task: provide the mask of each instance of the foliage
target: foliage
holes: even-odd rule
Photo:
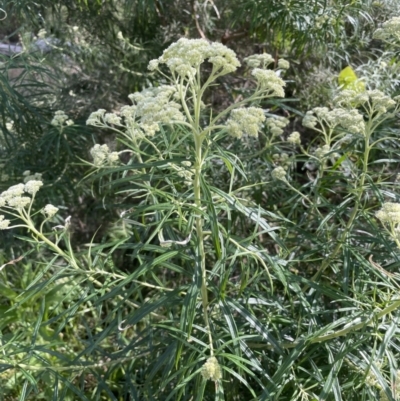
[[[391,18],[374,34],[372,20],[383,21],[394,14],[398,2],[286,2],[224,2],[172,2],[131,0],[43,2],[6,1],[7,10],[26,24],[20,32],[25,52],[3,60],[0,93],[2,118],[0,204],[0,398],[26,400],[216,400],[398,400],[400,392],[399,345],[399,217],[398,74],[399,19]],[[158,59],[147,62],[180,34],[222,38],[247,56],[249,45],[273,49],[273,56],[263,52],[247,58],[240,69],[235,53],[219,43],[183,39],[171,45]],[[368,90],[353,91],[335,86],[339,70],[350,61]],[[310,27],[323,12],[336,21]],[[317,65],[313,77],[305,79],[303,67]],[[289,80],[295,73],[304,86],[301,92]],[[289,94],[300,93],[301,104],[295,109]],[[38,45],[50,46],[51,53],[38,52]],[[300,60],[289,65],[279,54]],[[121,99],[129,96],[130,105],[121,107]],[[10,80],[8,75],[16,70],[23,72]],[[283,87],[288,88],[289,98],[283,99]],[[87,118],[86,111],[102,107]],[[328,63],[317,56],[323,50]]]

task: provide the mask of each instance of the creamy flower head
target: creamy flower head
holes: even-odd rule
[[[34,173],[32,174],[30,170],[25,170],[27,171],[23,172],[23,179],[24,183],[27,183],[28,181],[35,180],[42,181],[42,174],[40,173]]]
[[[373,36],[375,39],[379,39],[386,40],[393,38],[396,42],[400,42],[400,17],[394,17],[389,20],[384,23],[383,22],[382,28],[377,29],[374,34]]]
[[[299,132],[295,131],[291,134],[290,134],[287,140],[289,143],[294,144],[300,145],[301,143],[301,137]]]
[[[269,54],[268,53],[265,53],[261,54],[256,54],[245,58],[244,60],[249,67],[254,68],[262,67],[263,68],[267,68],[270,64],[274,62],[274,58]]]
[[[73,125],[73,120],[69,119],[68,115],[63,111],[62,110],[56,111],[54,116],[50,124],[56,127],[62,127],[64,124],[69,125]]]
[[[273,116],[275,117],[271,117],[266,120],[266,125],[269,129],[272,135],[280,135],[284,133],[283,129],[289,124],[289,120],[287,118],[279,116]]]
[[[250,136],[257,137],[262,124],[266,120],[263,110],[260,108],[252,107],[247,108],[239,108],[232,111],[229,119],[226,124],[228,133],[232,136],[237,138],[241,138],[245,134]]]
[[[28,197],[24,196],[17,196],[12,198],[7,201],[8,205],[9,206],[15,209],[22,209],[29,205],[30,204],[32,199]]]
[[[59,209],[56,207],[50,204],[47,204],[43,209],[44,214],[49,218],[53,217],[58,211]]]
[[[37,191],[43,186],[43,182],[38,180],[31,180],[27,182],[26,183],[24,187],[24,191],[32,195],[36,194]]]
[[[271,173],[271,175],[274,179],[282,181],[287,181],[286,174],[286,172],[284,168],[280,166],[277,166]]]
[[[149,66],[149,70],[155,70],[161,64],[166,64],[172,73],[180,76],[184,78],[188,77],[192,77],[196,74],[200,64],[207,60],[213,65],[215,74],[222,75],[235,71],[240,65],[235,53],[230,49],[220,43],[210,43],[203,39],[191,39],[181,38],[166,49],[161,57],[155,60],[150,61]]]
[[[278,68],[285,70],[289,69],[290,68],[290,64],[287,60],[283,59],[279,59],[278,62]]]
[[[255,78],[257,82],[259,87],[269,91],[269,96],[284,97],[284,88],[286,84],[277,74],[275,71],[258,68],[255,68],[252,72],[252,74]]]
[[[204,379],[209,380],[217,381],[221,379],[222,377],[221,369],[217,359],[214,357],[210,357],[203,366],[201,370],[201,373]]]
[[[375,215],[382,223],[396,224],[400,224],[400,203],[397,203],[387,202],[382,205],[381,211],[380,209]]]
[[[314,129],[317,129],[317,122],[321,125],[325,125],[332,129],[336,127],[340,127],[345,130],[351,133],[359,133],[363,134],[365,131],[365,125],[363,116],[355,109],[347,109],[337,108],[330,110],[326,107],[317,107],[312,110],[307,112],[303,119],[303,126]]]
[[[90,153],[93,159],[93,162],[95,166],[101,166],[107,163],[113,163],[118,160],[119,160],[118,152],[110,152],[109,146],[105,144],[101,145],[97,144],[92,148],[91,147]]]
[[[4,230],[7,229],[10,223],[10,221],[6,219],[4,215],[0,215],[0,230]]]

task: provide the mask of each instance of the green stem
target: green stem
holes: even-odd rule
[[[363,168],[361,174],[359,183],[355,203],[352,212],[344,230],[338,241],[336,246],[330,256],[324,260],[318,270],[310,280],[313,282],[317,280],[330,264],[331,262],[337,255],[341,249],[343,244],[346,239],[351,228],[358,213],[366,177],[367,176],[369,155],[371,148],[370,141],[370,137],[373,131],[372,126],[373,120],[370,120],[366,126],[365,135],[365,149],[363,161]],[[311,286],[307,285],[303,287],[303,291],[306,291]]]
[[[200,258],[200,264],[202,281],[201,286],[201,293],[203,312],[203,316],[206,328],[209,336],[210,353],[212,357],[214,354],[213,344],[211,331],[208,314],[208,299],[207,282],[205,258],[204,241],[203,220],[201,215],[196,215],[195,222],[196,231],[198,242],[198,255]],[[203,137],[194,132],[194,137],[196,157],[195,166],[195,172],[193,184],[194,188],[195,205],[199,209],[201,209],[201,188],[200,181],[202,170],[202,166],[203,162],[202,157],[202,147]]]

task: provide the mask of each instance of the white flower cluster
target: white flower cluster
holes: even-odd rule
[[[66,115],[64,111],[58,110],[60,111],[56,111],[54,116],[50,124],[56,127],[63,127],[65,123],[65,125],[69,126],[74,124],[73,120],[69,119],[68,115]]]
[[[267,68],[270,64],[274,62],[274,58],[269,54],[268,53],[264,53],[262,54],[256,54],[245,58],[244,60],[249,67],[253,68],[257,68],[261,66],[263,68]]]
[[[92,149],[91,147],[90,153],[93,158],[95,167],[96,166],[101,166],[105,164],[112,164],[118,161],[119,161],[119,157],[118,152],[111,152],[109,148],[106,144],[102,145],[96,144]]]
[[[26,207],[31,203],[32,199],[27,196],[23,196],[25,192],[34,196],[43,184],[43,182],[38,180],[30,180],[24,184],[22,183],[12,186],[5,191],[0,194],[0,208],[5,207],[17,210],[20,210]],[[9,220],[6,220],[3,215],[0,215],[0,229],[6,229],[10,223]]]
[[[181,106],[171,99],[176,94],[176,90],[175,86],[163,85],[159,87],[145,89],[144,91],[129,95],[129,97],[136,105],[135,115],[140,119],[140,123],[146,125],[151,125],[155,123],[165,123],[167,124],[176,121],[184,121],[185,117],[180,110]]]
[[[24,183],[28,183],[26,182],[33,180],[41,181],[42,179],[42,174],[40,173],[36,173],[30,174],[32,173],[28,170],[27,169],[24,173],[23,171],[23,179]]]
[[[286,171],[283,167],[279,166],[275,168],[271,173],[272,178],[274,178],[274,179],[286,182],[287,180],[286,175]]]
[[[287,139],[288,142],[295,145],[301,145],[301,137],[299,132],[295,131],[292,133],[291,133]]]
[[[6,220],[4,215],[0,215],[0,230],[4,230],[7,229],[10,223],[10,220],[7,219]]]
[[[373,37],[376,39],[380,39],[385,40],[392,38],[397,42],[400,42],[400,17],[394,17],[389,20],[384,23],[383,22],[382,28],[377,29],[374,33]]]
[[[289,120],[287,118],[279,116],[273,116],[275,117],[271,117],[266,120],[266,125],[269,129],[272,135],[276,136],[279,135],[283,134],[283,129],[289,124]]]
[[[399,99],[394,100],[379,90],[370,90],[359,93],[355,91],[351,90],[344,90],[340,93],[333,99],[336,104],[343,107],[348,107],[352,108],[364,105],[369,102],[370,109],[381,114],[385,113],[389,110],[395,107],[397,102]]]
[[[204,379],[209,380],[217,381],[221,379],[222,377],[221,369],[217,359],[214,357],[210,357],[203,366],[201,370],[201,373]]]
[[[322,147],[318,147],[315,151],[314,153],[317,158],[320,159],[324,158],[326,154],[328,154],[330,151],[330,146],[328,145],[323,145]]]
[[[49,218],[53,217],[58,211],[59,209],[56,207],[50,204],[47,204],[43,209],[44,214]]]
[[[184,184],[188,186],[192,185],[193,181],[193,179],[194,171],[187,168],[191,167],[192,163],[188,161],[183,161],[182,164],[185,167],[181,167],[173,163],[168,163],[168,167],[169,166],[176,171],[177,171],[178,176],[184,179]]]
[[[150,61],[148,68],[152,71],[158,68],[159,64],[166,64],[172,73],[184,78],[191,78],[195,76],[200,65],[207,59],[213,65],[213,72],[219,75],[224,75],[235,71],[240,65],[235,52],[220,43],[210,43],[203,39],[190,39],[182,38],[171,45],[164,51],[162,56],[157,59]]]
[[[101,127],[112,125],[125,126],[129,132],[137,137],[148,136],[152,136],[159,131],[159,123],[168,124],[185,120],[184,116],[180,110],[181,106],[172,99],[177,95],[175,86],[162,85],[158,87],[149,88],[139,92],[129,95],[130,100],[135,104],[123,106],[120,110],[120,116],[114,113],[106,113],[106,110],[100,109],[90,115],[87,121],[87,125],[91,125]]]
[[[278,62],[278,68],[284,70],[286,70],[290,68],[290,64],[287,60],[283,59],[279,59]]]
[[[227,130],[230,135],[237,138],[241,138],[244,133],[250,136],[257,137],[262,124],[266,120],[263,110],[260,108],[252,107],[247,108],[239,108],[232,111],[228,120],[226,124]]]
[[[396,224],[400,224],[400,203],[397,203],[387,202],[382,205],[381,211],[380,209],[375,215],[382,223]]]
[[[260,89],[263,89],[269,92],[268,95],[273,96],[280,97],[284,97],[284,89],[283,89],[286,84],[277,74],[274,70],[270,70],[258,68],[252,70],[252,74],[255,78]]]
[[[352,109],[348,110],[340,108],[337,108],[330,110],[326,107],[317,107],[312,110],[307,112],[303,119],[303,126],[310,128],[315,129],[318,122],[321,124],[325,123],[328,127],[332,129],[338,126],[351,133],[359,133],[363,134],[365,131],[365,125],[363,117],[356,109]]]

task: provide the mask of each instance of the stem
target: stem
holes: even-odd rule
[[[202,280],[201,287],[201,293],[203,312],[203,316],[206,328],[209,336],[210,353],[212,357],[214,354],[213,344],[211,331],[208,314],[208,300],[207,283],[205,257],[204,242],[203,220],[200,214],[195,217],[195,224],[198,241],[198,255],[200,258],[201,276]],[[195,172],[193,184],[194,188],[195,205],[199,209],[201,209],[201,191],[200,180],[202,169],[203,160],[202,159],[202,147],[203,137],[194,132],[194,137],[196,157],[195,166]]]
[[[344,230],[338,241],[336,246],[330,256],[323,261],[318,271],[314,274],[310,280],[313,282],[317,280],[330,264],[332,260],[336,257],[342,246],[349,232],[358,213],[360,203],[367,174],[368,166],[369,154],[372,147],[369,142],[370,142],[370,138],[373,131],[372,126],[373,120],[370,120],[366,126],[365,135],[365,148],[363,162],[363,168],[360,177],[359,185],[353,210],[348,221]],[[303,288],[303,291],[307,291],[310,286],[306,284]]]

